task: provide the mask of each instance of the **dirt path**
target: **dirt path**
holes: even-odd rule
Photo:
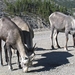
[[[61,49],[57,49],[56,47],[56,50],[51,50],[51,44],[50,40],[51,42],[50,37],[50,31],[43,31],[41,32],[35,32],[35,37],[33,41],[34,41],[34,44],[37,43],[37,50],[35,52],[36,54],[35,59],[33,63],[34,64],[33,66],[29,68],[29,72],[28,73],[24,73],[23,74],[22,69],[18,69],[17,63],[17,59],[16,55],[13,55],[13,71],[8,70],[8,65],[7,67],[5,61],[4,64],[3,68],[0,64],[0,75],[75,75],[75,69],[74,71],[75,67],[75,48],[71,47],[73,46],[72,36],[70,35],[69,34],[70,39],[69,37],[68,47],[69,45],[68,49],[70,50],[66,51],[63,49],[63,48],[65,44],[65,34],[61,33],[61,35],[60,33],[58,37],[59,39],[59,43],[61,47]]]

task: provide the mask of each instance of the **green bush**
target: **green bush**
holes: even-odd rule
[[[24,14],[31,13],[36,14],[42,17],[42,18],[46,18],[44,19],[48,20],[48,16],[53,12],[56,11],[60,11],[64,13],[67,13],[67,9],[63,7],[59,7],[61,6],[55,4],[53,1],[49,0],[17,0],[13,3],[10,2],[5,0],[5,3],[7,7],[6,7],[5,11],[9,13],[10,14],[15,14],[13,15],[20,14],[22,12],[26,13]]]

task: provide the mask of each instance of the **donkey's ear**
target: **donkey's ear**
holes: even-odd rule
[[[33,47],[33,51],[35,51],[36,47],[35,49],[36,44],[36,42]]]
[[[34,47],[35,49],[36,44],[35,42]]]

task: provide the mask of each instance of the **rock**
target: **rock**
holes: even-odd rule
[[[39,29],[39,30],[47,28],[49,29],[49,23],[48,23],[38,16],[36,15],[35,17],[34,13],[31,17],[31,15],[24,15],[26,16],[23,15],[22,17],[24,21],[30,24],[33,29]]]

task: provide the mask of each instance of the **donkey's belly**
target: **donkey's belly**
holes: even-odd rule
[[[63,25],[59,25],[55,26],[55,29],[59,31],[64,31],[65,30],[65,26]]]

